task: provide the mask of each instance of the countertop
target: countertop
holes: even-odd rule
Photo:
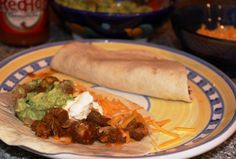
[[[200,159],[236,159],[236,133],[233,135],[221,145],[206,153],[199,156],[193,158]],[[157,29],[154,35],[159,35],[150,37],[148,41],[152,43],[154,43],[176,48],[181,49],[181,46],[179,42],[176,38],[175,35],[171,29],[170,29],[168,24],[164,24],[161,28]],[[42,157],[29,152],[17,147],[11,146],[9,146],[4,143],[0,141],[0,158],[3,159],[47,159],[44,157]],[[69,32],[62,28],[52,24],[50,28],[50,34],[51,34],[49,39],[46,43],[61,41],[67,40],[71,40],[72,38],[71,34]],[[0,60],[1,60],[18,52],[22,50],[27,49],[26,47],[14,47],[10,46],[0,43]]]

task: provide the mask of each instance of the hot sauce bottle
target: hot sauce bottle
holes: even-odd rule
[[[25,46],[29,46],[39,44],[45,42],[48,38],[49,34],[48,27],[48,0],[0,0],[0,41],[4,43],[12,45]]]

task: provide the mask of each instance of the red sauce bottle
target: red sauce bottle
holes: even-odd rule
[[[48,38],[49,34],[48,27],[48,0],[0,0],[0,40],[4,43],[12,45],[25,46],[29,46],[39,44],[45,42]]]

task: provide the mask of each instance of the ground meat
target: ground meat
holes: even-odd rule
[[[49,122],[47,122],[47,125],[50,127],[52,135],[55,136],[56,135],[61,136],[63,134],[62,130],[63,132],[61,125],[58,120],[54,119],[53,119]]]
[[[70,128],[69,128],[70,130],[69,131],[72,137],[73,142],[85,144],[91,144],[96,140],[97,136],[97,130],[96,126],[92,123],[88,121],[84,120],[78,122],[74,122]]]
[[[98,130],[98,140],[103,143],[124,143],[126,142],[126,138],[124,137],[122,132],[121,129],[112,127],[110,126],[106,126],[108,127],[103,127]]]
[[[35,130],[35,135],[42,138],[49,138],[47,137],[51,136],[51,131],[49,127],[48,127],[46,123],[40,121],[37,121],[33,122],[33,123],[31,127],[34,132]]]
[[[40,85],[39,89],[41,89],[41,91],[45,90],[53,85],[54,82],[59,81],[56,77],[52,76],[48,76],[44,78],[43,78],[41,82],[40,81]]]
[[[65,109],[57,108],[52,108],[54,109],[49,109],[49,110],[46,115],[45,115],[41,121],[34,121],[31,126],[31,128],[34,132],[35,130],[35,134],[40,137],[47,138],[50,136],[54,136],[56,135],[61,136],[63,135],[65,130],[61,127],[69,118],[67,111],[63,110]]]
[[[34,121],[32,125],[31,124],[31,128],[35,133],[36,135],[43,138],[47,138],[51,136],[68,137],[72,139],[72,142],[76,143],[87,144],[91,144],[95,142],[95,141],[99,141],[103,143],[126,143],[126,136],[124,135],[124,131],[128,131],[131,138],[138,141],[140,140],[148,134],[148,130],[146,126],[142,123],[134,120],[129,123],[125,129],[118,128],[114,127],[108,125],[107,121],[111,120],[105,117],[98,112],[94,110],[89,113],[87,119],[77,121],[69,118],[67,111],[61,108],[53,108],[49,109],[47,113],[41,121]]]
[[[18,99],[23,98],[27,96],[27,91],[24,87],[23,85],[17,85],[13,92],[14,96]]]
[[[47,120],[47,116],[51,116],[57,120],[60,124],[65,123],[69,118],[68,112],[65,110],[61,108],[52,108],[54,109],[49,109],[49,110],[42,120],[45,121],[43,120]]]
[[[47,113],[42,120],[42,122],[46,123],[49,128],[50,128],[51,132],[52,135],[56,135],[61,136],[64,134],[64,129],[63,131],[62,125],[68,120],[69,120],[68,112],[66,110],[59,108],[52,108],[54,109],[50,109]]]
[[[71,127],[74,122],[73,120],[68,120],[64,122],[61,126],[62,128],[66,129],[70,127]]]
[[[40,122],[42,122],[40,120],[36,120],[32,122],[34,123],[31,124],[31,129],[32,131],[36,131],[36,128],[39,123]]]
[[[111,119],[109,118],[108,118],[100,114],[99,112],[95,111],[91,111],[87,117],[87,121],[89,121],[93,123],[95,123],[100,126],[108,126],[108,123],[107,122]]]
[[[129,132],[130,137],[137,141],[139,141],[144,138],[144,137],[148,135],[148,129],[143,123],[139,122],[135,121],[137,120],[132,120],[127,126],[125,129],[126,131],[130,131]]]
[[[68,94],[72,94],[74,91],[73,83],[71,81],[67,80],[62,80],[64,81],[60,82],[60,87],[61,87],[63,92]]]

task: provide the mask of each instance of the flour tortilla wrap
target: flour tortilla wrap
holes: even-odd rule
[[[156,56],[146,51],[125,50],[111,51],[101,48],[90,43],[73,42],[68,44],[67,44],[58,51],[51,61],[51,67],[58,71],[72,76],[90,82],[103,86],[124,91],[145,95],[170,100],[179,100],[189,102],[191,101],[188,88],[187,69],[181,64],[174,61],[164,59],[160,59]]]
[[[118,157],[125,156],[142,156],[147,154],[151,152],[156,149],[152,143],[153,142],[150,136],[147,136],[140,141],[123,144],[119,146],[109,146],[102,143],[96,142],[91,145],[77,144],[66,144],[60,143],[51,138],[47,139],[43,139],[36,136],[32,130],[24,125],[22,121],[21,121],[16,117],[12,108],[14,108],[15,98],[11,93],[0,93],[0,139],[8,145],[19,146],[40,154],[40,153],[52,155],[59,154],[68,154],[83,155],[79,157],[88,159],[88,156],[120,156]],[[100,95],[105,98],[119,100],[127,106],[132,110],[137,107],[137,105],[121,97],[100,91],[94,90],[88,88],[88,91],[92,91],[98,95]],[[147,111],[143,109],[139,109],[138,112],[144,116],[151,116]]]

